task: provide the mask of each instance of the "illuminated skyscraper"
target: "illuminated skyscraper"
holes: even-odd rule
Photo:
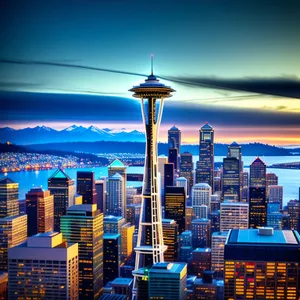
[[[237,158],[232,156],[233,157],[228,157],[223,159],[223,166],[222,187],[222,200],[225,201],[227,200],[230,201],[240,202],[241,187],[241,183],[240,174],[241,176],[240,167],[240,162]]]
[[[300,201],[298,200],[291,200],[287,203],[288,213],[290,216],[290,228],[298,231],[299,233],[300,231]]]
[[[0,218],[0,271],[7,271],[8,265],[8,249],[16,246],[26,241],[27,237],[27,215],[22,215],[18,216],[13,216],[2,218]]]
[[[163,234],[164,240],[164,244],[168,247],[164,254],[164,257],[165,261],[169,262],[173,262],[178,261],[178,225],[175,220],[165,219],[163,219],[162,222]]]
[[[103,289],[103,214],[97,208],[97,204],[84,204],[80,205],[73,205],[67,209],[67,214],[61,217],[61,221],[60,228],[64,238],[69,243],[78,243],[79,267],[79,295],[80,299],[98,299]]]
[[[167,186],[165,192],[165,218],[175,220],[178,225],[179,234],[182,233],[185,229],[185,224],[186,204],[186,200],[185,191],[183,187],[171,187]]]
[[[134,92],[133,96],[137,98],[141,99],[142,114],[145,128],[146,138],[146,150],[143,189],[143,196],[140,221],[139,225],[137,247],[135,248],[136,254],[136,260],[135,271],[143,267],[165,261],[163,253],[165,249],[163,241],[161,214],[161,206],[159,185],[159,181],[157,162],[157,141],[160,123],[163,110],[163,104],[165,98],[171,97],[172,88],[160,83],[158,79],[152,73],[144,82],[138,86],[133,87],[130,91]],[[135,272],[134,295],[137,287],[137,280],[143,281],[143,275],[139,272]],[[159,104],[158,99],[161,99]]]
[[[123,261],[127,259],[132,253],[133,249],[133,237],[135,229],[135,226],[130,224],[131,223],[126,223],[128,224],[124,224],[121,229],[122,230],[121,235],[121,260]]]
[[[82,171],[78,171],[77,174],[77,193],[83,196],[83,204],[96,204],[97,202],[95,185],[94,172]]]
[[[211,246],[211,221],[203,218],[204,219],[196,219],[192,221],[191,226],[192,236],[192,240],[193,248],[207,248]]]
[[[120,216],[114,216],[110,215],[104,217],[104,233],[114,233],[122,235],[121,234],[123,225],[125,225],[126,220]]]
[[[200,129],[200,133],[199,160],[197,163],[196,174],[196,183],[208,183],[211,187],[213,191],[214,189],[213,185],[214,181],[214,131],[212,127],[207,123]]]
[[[211,187],[206,183],[198,183],[192,187],[192,198],[193,218],[195,219],[200,218],[201,213],[200,215],[201,208],[202,206],[206,206],[208,210],[208,214],[209,213],[211,197]]]
[[[188,187],[187,194],[190,195],[191,189],[194,184],[194,177],[193,179],[194,173],[194,167],[192,154],[188,152],[183,152],[185,153],[180,154],[180,174],[179,172],[180,177],[182,177],[186,178],[188,182],[187,183]]]
[[[205,270],[211,270],[211,249],[209,248],[197,248],[192,251],[192,255],[188,261],[188,274],[190,275],[194,275],[198,277],[202,277]]]
[[[177,179],[176,177],[175,183],[176,187],[184,187],[185,193],[187,198],[188,183],[187,185],[188,182],[186,178],[184,177],[178,177]]]
[[[266,192],[267,198],[269,203],[275,202],[279,202],[280,204],[280,209],[282,209],[283,193],[283,186],[273,185],[268,185],[267,188]]]
[[[241,177],[242,175],[242,201],[244,202],[248,202],[249,200],[249,173],[247,171],[243,171]]]
[[[26,212],[28,216],[28,228],[27,235],[30,236],[34,235],[38,233],[43,233],[53,231],[54,225],[54,196],[50,194],[50,190],[44,190],[40,187],[33,187],[26,195]]]
[[[97,208],[100,209],[101,212],[104,212],[105,207],[106,195],[106,179],[102,179],[100,180],[96,180],[95,183],[96,194],[97,204]]]
[[[267,173],[266,176],[266,185],[267,187],[271,185],[278,185],[278,176],[276,174],[272,173]]]
[[[62,240],[62,233],[52,232],[42,233],[29,237],[27,241],[13,248],[10,248],[8,253],[9,265],[8,275],[9,279],[8,283],[9,299],[67,299],[74,300],[78,299],[78,244],[69,243]]]
[[[249,204],[247,203],[233,202],[224,202],[219,206],[221,207],[220,212],[220,231],[225,232],[225,231],[229,231],[231,229],[248,228],[249,226],[249,220],[248,222],[249,214]]]
[[[266,164],[258,157],[251,163],[250,168],[250,187],[266,187]]]
[[[168,130],[168,148],[174,148],[178,149],[178,155],[180,155],[181,139],[181,132],[175,125]]]
[[[225,285],[224,294],[224,299],[295,299],[299,299],[299,284],[300,286],[299,273],[300,269],[299,265],[300,237],[298,232],[287,230],[283,231],[270,228],[261,228],[259,229],[235,229],[230,231],[225,246],[224,260],[225,264],[225,276],[224,281]]]
[[[108,178],[107,183],[107,187],[106,204],[105,206],[106,210],[105,214],[108,215],[120,216],[125,217],[126,201],[125,191],[124,188],[123,177],[118,173],[115,174]]]
[[[225,244],[228,234],[228,232],[214,232],[212,235],[212,244],[211,248],[212,260],[212,268],[215,272],[215,277],[218,278],[223,278],[224,272],[224,250]]]
[[[19,215],[19,204],[18,200],[19,192],[19,184],[6,177],[4,177],[0,179],[0,218],[3,218],[9,216],[15,216]]]
[[[54,198],[54,230],[60,232],[60,216],[64,215],[66,214],[66,210],[69,206],[74,205],[75,188],[74,181],[61,169],[57,169],[54,173],[48,180],[48,189],[50,193]]]
[[[251,228],[255,228],[265,226],[267,225],[267,209],[266,192],[266,188],[264,187],[250,187],[249,190],[249,227]]]

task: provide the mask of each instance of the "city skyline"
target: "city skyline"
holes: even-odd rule
[[[192,1],[188,7],[179,1],[165,1],[159,4],[141,4],[136,1],[125,3],[121,1],[89,1],[87,5],[78,2],[70,7],[66,0],[56,4],[31,0],[32,5],[18,3],[18,9],[14,8],[13,1],[1,4],[1,24],[7,29],[0,33],[0,39],[6,47],[0,48],[0,98],[3,103],[0,126],[21,127],[44,125],[56,128],[76,124],[80,125],[91,124],[101,127],[126,128],[142,128],[139,103],[131,99],[128,87],[140,83],[149,72],[150,64],[149,58],[151,53],[155,54],[154,73],[167,84],[171,84],[177,92],[167,103],[162,121],[162,140],[166,139],[166,130],[176,124],[184,133],[183,142],[197,142],[197,130],[207,121],[217,130],[216,142],[230,142],[234,140],[240,143],[257,141],[278,145],[300,145],[299,101],[300,93],[298,52],[300,47],[297,31],[299,27],[299,3],[295,1],[288,3],[276,0],[271,4],[248,0],[242,4],[234,0],[227,2],[217,1],[212,5],[203,1]],[[148,37],[146,43],[139,43],[141,35]],[[134,11],[134,18],[126,17]],[[164,9],[168,9],[171,13],[163,14]],[[58,109],[63,102],[65,110]]]

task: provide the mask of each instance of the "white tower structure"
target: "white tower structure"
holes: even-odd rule
[[[141,103],[142,115],[145,128],[146,138],[146,145],[145,162],[143,184],[143,194],[138,232],[137,246],[135,248],[136,256],[134,276],[134,281],[133,298],[138,297],[137,293],[137,281],[144,277],[143,268],[151,266],[156,263],[164,261],[164,252],[166,248],[163,241],[162,223],[161,212],[162,214],[161,206],[159,184],[157,151],[157,143],[160,125],[163,109],[164,99],[172,96],[170,92],[175,92],[172,88],[161,83],[153,74],[153,58],[151,61],[151,75],[141,84],[129,90],[134,93],[133,97],[141,99]]]

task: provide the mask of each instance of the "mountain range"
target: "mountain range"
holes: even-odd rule
[[[124,130],[117,131],[107,128],[101,129],[92,125],[88,127],[73,125],[60,131],[46,126],[38,126],[33,128],[15,129],[8,127],[0,128],[0,142],[4,143],[8,141],[12,143],[21,145],[64,142],[72,142],[111,141],[128,142],[132,141],[137,142],[141,142],[145,141],[144,133],[136,130],[128,132]]]

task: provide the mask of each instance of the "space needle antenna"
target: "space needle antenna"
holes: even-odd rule
[[[153,64],[154,56],[155,55],[151,54],[151,75],[153,75]]]

